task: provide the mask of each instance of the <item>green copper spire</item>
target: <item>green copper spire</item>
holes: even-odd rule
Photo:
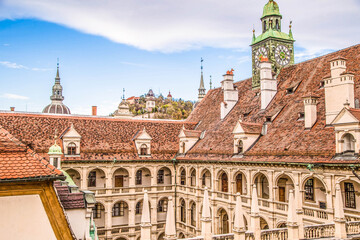
[[[278,4],[274,1],[273,0],[269,0],[269,2],[264,6],[262,18],[266,17],[267,16],[272,16],[276,15],[277,16],[281,16],[279,9],[279,8]]]
[[[289,30],[289,37],[293,40],[294,39],[293,36],[291,28],[292,28],[292,21],[290,21]]]
[[[256,39],[255,33],[255,29],[253,29],[253,33],[252,44],[254,44]]]

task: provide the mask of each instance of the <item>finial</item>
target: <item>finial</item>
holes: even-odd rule
[[[344,102],[344,107],[348,109],[350,108],[350,104],[347,98],[345,104]]]
[[[125,88],[123,88],[123,94],[122,98],[124,101],[125,97]]]
[[[210,74],[210,89],[212,89],[212,76]]]
[[[59,58],[57,58],[57,71],[55,80],[58,81],[60,81],[59,72]]]
[[[291,30],[292,26],[292,20],[290,20],[290,24],[289,27]]]
[[[59,56],[57,59],[57,67],[59,67]]]
[[[201,56],[201,72],[203,72],[203,64],[202,64],[204,60],[203,59]]]

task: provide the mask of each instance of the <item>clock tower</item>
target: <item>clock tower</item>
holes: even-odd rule
[[[255,30],[253,30],[253,37],[251,46],[252,48],[252,87],[257,89],[260,85],[260,78],[259,63],[261,62],[261,58],[266,57],[272,64],[272,71],[278,74],[283,67],[294,63],[294,41],[291,29],[291,21],[290,23],[289,34],[281,32],[281,24],[282,16],[280,13],[278,4],[273,0],[269,0],[267,4],[264,7],[261,19],[262,25],[262,34],[256,37],[255,34]]]

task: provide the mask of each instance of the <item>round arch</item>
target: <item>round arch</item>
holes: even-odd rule
[[[247,182],[248,180],[246,174],[242,170],[238,170],[238,171],[234,173],[232,177],[232,181],[234,186],[233,187],[233,193],[235,193],[235,195],[238,191],[241,195],[247,194]]]
[[[218,234],[226,234],[230,232],[230,225],[228,212],[222,207],[220,207],[217,212],[218,224]]]
[[[283,202],[288,202],[288,198],[290,190],[293,190],[295,186],[293,178],[288,174],[284,173],[281,173],[277,175],[275,179],[276,193],[275,195],[276,201]]]
[[[200,178],[201,180],[201,187],[206,187],[211,188],[212,186],[212,175],[210,170],[206,168],[204,168],[201,172]]]
[[[167,185],[172,183],[172,176],[173,176],[172,172],[170,168],[166,166],[161,166],[157,171],[157,184],[163,184]]]
[[[73,181],[80,189],[82,188],[81,183],[81,179],[83,179],[81,172],[82,171],[77,171],[79,170],[72,168],[70,168],[64,171],[70,176]]]
[[[253,183],[251,184],[255,184],[257,188],[257,192],[259,197],[265,199],[269,199],[270,195],[269,181],[269,177],[265,174],[261,172],[259,172],[255,174],[253,178]]]

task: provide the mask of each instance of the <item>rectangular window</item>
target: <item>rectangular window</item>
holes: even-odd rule
[[[124,176],[122,175],[116,175],[115,178],[115,187],[123,187],[124,185]]]
[[[136,185],[141,185],[142,183],[142,170],[138,170],[136,174]]]
[[[349,183],[345,182],[344,184],[345,188],[345,207],[347,208],[351,208],[355,209],[356,208],[356,204],[355,191],[353,183]]]
[[[89,173],[88,186],[89,187],[96,187],[96,171],[93,171]]]
[[[53,163],[54,167],[59,168],[58,163],[58,158],[53,158]]]
[[[164,170],[159,170],[158,174],[157,183],[158,184],[164,184]]]
[[[102,205],[97,203],[93,209],[93,217],[94,219],[99,218],[101,218],[101,211],[105,210],[104,209]]]
[[[313,179],[309,179],[305,184],[305,200],[315,201],[314,200],[314,181]]]
[[[112,216],[119,216],[120,214],[120,204],[118,203],[116,203],[113,208],[113,211]]]

